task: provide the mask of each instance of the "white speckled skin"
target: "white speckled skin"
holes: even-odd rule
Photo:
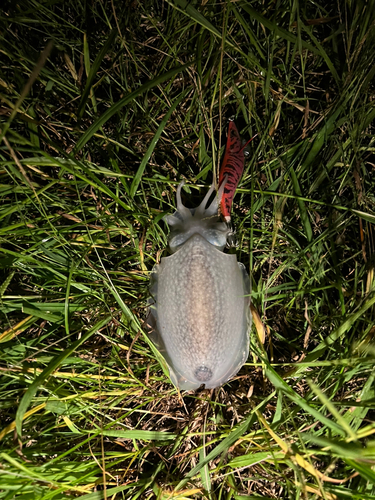
[[[174,254],[161,259],[161,263],[154,268],[151,287],[152,299],[148,323],[154,327],[153,339],[167,361],[173,383],[181,389],[191,390],[199,387],[204,383],[206,388],[218,387],[235,375],[247,359],[249,350],[249,339],[248,332],[251,322],[249,307],[249,280],[244,266],[236,261],[236,256],[222,253],[228,233],[226,223],[220,223],[217,214],[217,197],[206,210],[209,195],[214,191],[212,187],[200,206],[191,211],[181,204],[181,183],[177,195],[177,213],[166,218],[172,229],[170,237],[170,246]]]

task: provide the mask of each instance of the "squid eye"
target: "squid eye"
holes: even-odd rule
[[[220,249],[224,249],[226,245],[227,241],[227,232],[222,230],[216,229],[208,229],[207,231],[206,229],[204,236],[207,241],[214,246]]]
[[[179,233],[175,236],[172,236],[169,241],[169,246],[172,253],[176,252],[182,245],[186,242],[187,236],[185,233]]]

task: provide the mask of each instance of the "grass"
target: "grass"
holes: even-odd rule
[[[1,13],[0,74],[1,123],[0,166],[0,499],[161,499],[206,498],[210,500],[291,499],[375,499],[374,361],[375,357],[374,232],[375,2],[342,0],[336,2],[287,1],[189,2],[184,0],[89,2],[23,0],[18,3],[6,1]],[[175,207],[175,186],[186,178],[185,203],[195,207],[216,174],[225,142],[227,122],[233,115],[244,140],[256,134],[234,204],[233,218],[238,237],[237,257],[251,273],[254,316],[250,357],[237,376],[218,390],[178,393],[170,381],[162,360],[143,330],[150,272],[161,255],[166,255],[168,230],[161,218]]]

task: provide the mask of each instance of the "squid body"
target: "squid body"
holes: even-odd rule
[[[235,254],[224,254],[224,250],[230,230],[226,222],[221,222],[218,216],[218,206],[223,196],[225,181],[210,205],[208,202],[214,191],[213,185],[197,209],[189,209],[182,204],[181,197],[182,182],[177,189],[177,212],[164,218],[170,227],[169,245],[172,255],[162,258],[160,264],[155,266],[152,274],[150,311],[148,321],[153,330],[152,339],[168,363],[172,382],[181,389],[190,390],[199,388],[203,384],[208,388],[216,388],[232,378],[246,361],[249,353],[249,331],[251,324],[249,289],[249,279],[244,266],[238,262]]]

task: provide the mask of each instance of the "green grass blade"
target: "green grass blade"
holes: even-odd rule
[[[30,386],[22,398],[17,410],[16,417],[16,429],[19,436],[22,436],[22,423],[24,415],[32,399],[40,386],[61,364],[65,359],[73,353],[76,349],[110,321],[112,316],[107,316],[107,317],[96,323],[91,329],[81,336],[81,338],[72,343],[73,344],[60,355],[52,360],[42,373],[38,376]]]
[[[175,490],[176,492],[180,489],[194,476],[201,471],[202,468],[212,460],[213,460],[219,455],[226,451],[245,433],[256,418],[256,414],[255,411],[262,407],[266,404],[268,398],[255,408],[247,418],[235,429],[231,431],[228,437],[227,437],[218,445],[203,459],[194,467],[176,487]]]
[[[112,46],[117,35],[117,30],[112,30],[103,46],[99,52],[95,60],[90,69],[89,75],[88,75],[84,91],[81,98],[77,113],[78,120],[80,120],[85,110],[86,103],[90,93],[92,87],[93,81],[99,69],[102,62],[108,51]]]
[[[241,2],[240,5],[250,16],[258,21],[263,25],[270,30],[275,33],[275,35],[283,38],[289,42],[293,43],[297,45],[298,43],[298,38],[294,35],[285,29],[279,26],[274,22],[268,19],[261,14],[245,2]],[[312,45],[301,39],[301,43],[303,47],[316,54],[319,54],[319,51]]]
[[[308,242],[312,242],[313,234],[308,214],[305,203],[301,198],[302,194],[298,180],[295,172],[292,165],[289,170],[292,180],[294,190],[298,197],[299,197],[297,201],[299,207],[301,220],[304,227],[306,237]]]
[[[178,7],[182,12],[187,14],[189,18],[190,18],[198,24],[214,34],[219,37],[221,37],[221,33],[213,26],[211,22],[207,19],[187,0],[172,0],[174,1],[167,0],[170,4]]]
[[[100,128],[114,115],[138,96],[147,91],[170,79],[171,79],[179,73],[183,71],[193,64],[193,62],[189,62],[189,63],[176,67],[157,77],[147,82],[140,87],[123,98],[106,111],[81,137],[78,141],[74,149],[76,152],[80,151]]]
[[[185,93],[182,93],[173,103],[169,109],[165,116],[161,122],[146,152],[136,173],[132,182],[130,189],[130,195],[133,199],[136,192],[147,164],[155,148],[166,125],[172,114],[183,99],[185,97]]]

